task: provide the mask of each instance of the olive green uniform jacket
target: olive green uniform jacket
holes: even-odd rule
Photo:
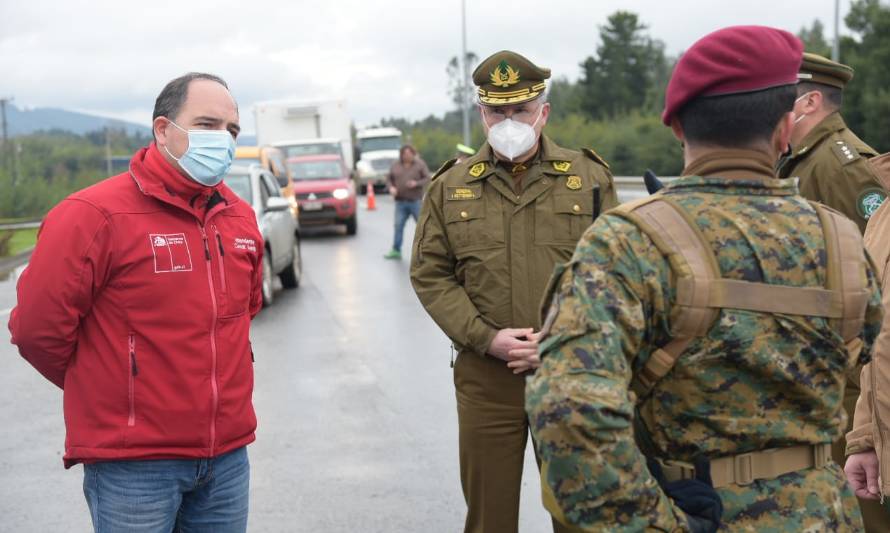
[[[580,152],[561,148],[542,134],[539,152],[524,175],[521,190],[515,190],[513,177],[504,167],[497,164],[490,146],[485,143],[476,155],[448,169],[448,162],[433,180],[424,200],[414,242],[410,273],[413,286],[421,302],[434,320],[459,349],[484,355],[498,329],[510,327],[540,327],[540,300],[555,265],[569,260],[582,233],[592,223],[594,214],[594,187],[599,186],[600,210],[606,210],[617,205],[617,197],[607,165],[592,151]]]
[[[779,164],[779,178],[798,177],[800,193],[805,198],[820,202],[841,212],[858,224],[860,231],[864,232],[868,219],[877,209],[887,195],[867,161],[878,153],[849,130],[840,114],[836,112],[828,116],[806,135],[797,148]]]
[[[780,177],[798,177],[800,194],[807,199],[820,202],[841,212],[857,224],[861,232],[865,231],[867,222],[878,209],[886,197],[886,191],[869,163],[870,159],[877,155],[876,151],[856,136],[846,125],[840,114],[836,112],[823,119],[780,164],[778,172]],[[890,520],[886,512],[877,503],[866,500],[859,500],[867,532],[886,531]],[[844,406],[852,421],[856,400],[860,394],[860,371],[857,367],[849,373],[845,394]],[[832,456],[838,464],[844,465],[845,440],[841,439],[832,446]]]

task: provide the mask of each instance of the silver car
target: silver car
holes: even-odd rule
[[[253,164],[248,166],[233,166],[224,180],[227,186],[254,209],[264,242],[262,297],[264,306],[270,305],[274,299],[274,276],[277,275],[285,289],[293,289],[299,286],[302,275],[302,266],[300,242],[300,227],[291,212],[289,201],[281,196],[279,187],[273,175],[259,165]]]

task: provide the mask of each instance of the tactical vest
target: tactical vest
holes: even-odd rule
[[[735,309],[767,313],[829,318],[832,327],[843,339],[852,358],[861,350],[860,332],[863,326],[869,295],[865,285],[866,257],[857,225],[839,213],[815,202],[810,202],[821,222],[827,254],[827,279],[824,287],[799,287],[726,279],[721,276],[717,260],[708,242],[688,213],[673,200],[663,195],[655,195],[614,208],[611,213],[628,219],[643,231],[668,260],[676,282],[676,299],[670,311],[671,341],[653,352],[643,368],[634,374],[631,386],[637,397],[637,404],[647,397],[658,382],[667,375],[694,339],[707,335],[717,319],[721,309]],[[818,445],[766,450],[711,460],[711,473],[715,489],[729,484],[746,485],[758,479],[769,479],[797,470],[814,467],[821,468],[830,462],[830,442]],[[668,481],[693,478],[695,470],[689,464],[665,460],[662,465]],[[639,438],[640,424],[634,424]]]

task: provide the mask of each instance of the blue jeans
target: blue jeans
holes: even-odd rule
[[[404,228],[409,216],[414,218],[415,223],[418,221],[421,207],[421,200],[395,200],[395,220],[394,231],[393,250],[401,251],[403,240],[403,234]]]
[[[90,511],[95,533],[142,532],[183,532],[244,533],[247,527],[249,476],[249,462],[245,446],[226,454],[210,459],[110,461],[84,465],[84,492]]]

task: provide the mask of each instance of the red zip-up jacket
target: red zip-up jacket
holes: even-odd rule
[[[109,460],[213,457],[253,442],[256,420],[252,403],[253,371],[249,333],[250,319],[260,310],[263,244],[254,211],[224,184],[210,189],[193,182],[167,163],[154,144],[135,153],[128,173],[117,175],[69,196],[48,213],[39,232],[37,246],[18,283],[17,303],[8,326],[22,356],[50,381],[63,389],[66,436],[64,463],[67,468],[76,463]]]

